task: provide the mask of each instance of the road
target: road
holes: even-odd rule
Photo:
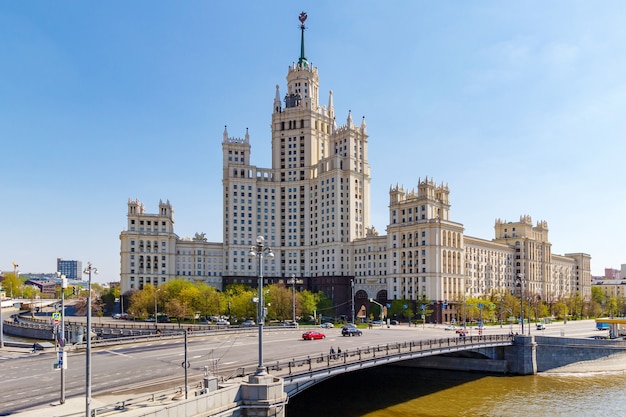
[[[182,339],[161,339],[151,342],[92,348],[92,397],[103,395],[135,395],[184,386],[184,369],[185,345]],[[361,337],[342,337],[340,328],[320,329],[326,336],[325,340],[305,341],[300,338],[304,328],[265,332],[263,341],[264,363],[270,365],[273,361],[328,353],[331,347],[347,351],[367,346],[412,340],[419,340],[458,336],[452,331],[444,330],[443,326],[430,325],[413,327],[402,325],[364,329]],[[51,369],[57,357],[54,352],[35,354],[26,353],[10,358],[1,357],[0,404],[0,415],[30,407],[60,402],[60,371]],[[187,350],[189,385],[190,392],[201,379],[205,365],[215,374],[225,378],[238,368],[255,369],[258,361],[258,333],[254,327],[249,333],[210,335],[192,335],[188,337]],[[86,364],[84,351],[69,353],[66,374],[66,398],[85,395],[85,376]],[[585,337],[607,333],[596,331],[594,321],[590,320],[546,325],[546,330],[540,331],[531,326],[531,333],[536,335],[555,336]],[[485,334],[508,334],[511,330],[510,325],[486,327]],[[513,332],[521,332],[520,326],[513,326]]]

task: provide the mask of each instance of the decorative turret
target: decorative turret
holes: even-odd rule
[[[282,109],[281,104],[280,93],[279,89],[279,85],[277,83],[276,88],[276,93],[274,101],[274,112],[280,113]]]
[[[129,198],[128,203],[128,214],[131,215],[135,215],[144,214],[145,212],[145,207],[143,203],[141,203],[139,199],[135,199],[134,201]]]
[[[173,221],[173,209],[168,199],[165,203],[161,200],[159,202],[159,215],[163,217],[166,217]]]

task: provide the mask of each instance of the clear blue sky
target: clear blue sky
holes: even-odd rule
[[[327,104],[328,90],[333,90],[338,123],[343,125],[350,109],[357,124],[365,115],[369,134],[369,159],[372,170],[372,224],[383,234],[388,221],[388,189],[397,183],[411,189],[426,175],[451,187],[451,219],[465,225],[467,235],[492,240],[495,218],[516,222],[523,214],[548,222],[553,253],[585,252],[591,254],[593,275],[626,262],[626,170],[621,165],[625,158],[626,46],[626,3],[619,1],[286,1],[42,1],[0,1],[0,141],[2,145],[0,270],[11,271],[14,260],[23,272],[55,272],[57,257],[91,262],[101,271],[97,281],[119,280],[119,233],[126,227],[127,199],[140,198],[150,213],[157,213],[159,199],[171,201],[175,212],[175,232],[182,238],[204,231],[210,241],[222,241],[221,142],[225,124],[231,136],[241,137],[250,129],[253,165],[270,168],[270,121],[276,83],[285,92],[287,68],[299,55],[298,13],[307,11],[306,56],[320,71],[321,104]]]

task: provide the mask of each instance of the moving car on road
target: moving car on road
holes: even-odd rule
[[[344,327],[342,330],[342,336],[360,336],[362,335],[362,331],[357,328],[351,327]]]
[[[317,331],[308,331],[302,334],[303,341],[304,340],[309,340],[324,339],[326,335],[322,333]]]

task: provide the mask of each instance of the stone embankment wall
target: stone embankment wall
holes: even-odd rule
[[[580,339],[557,337],[535,336],[537,344],[536,361],[538,373],[557,370],[566,370],[570,372],[597,372],[610,370],[615,371],[626,370],[626,341],[619,339],[602,339],[598,340],[592,339]]]

